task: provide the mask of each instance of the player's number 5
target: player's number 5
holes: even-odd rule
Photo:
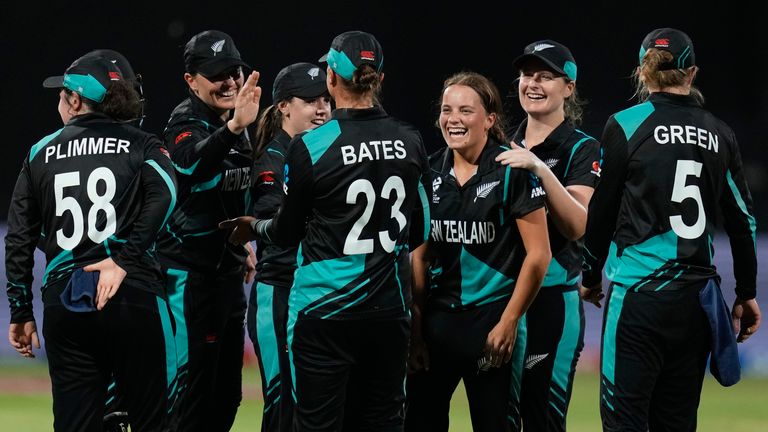
[[[111,201],[114,197],[116,190],[116,183],[114,175],[111,170],[105,167],[99,167],[89,175],[86,186],[87,195],[92,204],[87,215],[87,237],[96,243],[102,242],[115,233],[116,227],[116,213]],[[81,242],[85,229],[83,212],[77,199],[71,196],[64,196],[64,188],[80,186],[80,171],[76,171],[54,175],[54,185],[56,216],[61,217],[68,211],[71,215],[73,231],[69,237],[65,234],[63,228],[56,231],[56,242],[63,250],[72,250]],[[97,224],[99,211],[103,211],[106,217],[103,229],[98,229]],[[100,194],[97,187],[100,181],[104,183],[103,193]]]
[[[677,236],[686,239],[695,239],[702,235],[706,226],[706,216],[699,187],[695,184],[686,185],[688,176],[700,177],[702,169],[702,163],[691,160],[678,160],[676,168],[673,191],[671,199],[673,202],[680,203],[687,199],[693,199],[696,203],[698,210],[696,221],[691,225],[687,225],[683,220],[681,215],[670,216],[670,225]]]

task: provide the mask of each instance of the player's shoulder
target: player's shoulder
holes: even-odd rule
[[[571,148],[579,146],[580,147],[599,147],[600,143],[597,139],[583,131],[575,127],[573,132],[570,137],[569,144]]]
[[[28,160],[30,162],[38,155],[40,151],[50,143],[61,135],[65,128],[63,127],[53,132],[48,134],[40,139],[30,148]]]

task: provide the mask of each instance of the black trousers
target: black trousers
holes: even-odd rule
[[[247,319],[248,331],[258,358],[262,383],[263,407],[261,432],[288,432],[292,429],[293,407],[291,377],[286,330],[290,287],[271,285],[263,282],[255,281],[252,286],[248,304]]]
[[[498,322],[507,302],[505,300],[463,311],[426,310],[423,319],[423,330],[430,357],[430,370],[409,375],[407,382],[407,398],[405,430],[409,432],[446,432],[448,428],[450,401],[459,381],[463,379],[469,405],[473,431],[486,432],[520,431],[520,390],[526,339],[526,329],[525,318],[520,321],[515,345],[511,361],[500,368],[478,370],[478,360],[482,357],[488,333]]]
[[[54,430],[58,432],[102,432],[108,388],[112,380],[120,386],[123,404],[129,413],[132,430],[138,432],[165,430],[169,378],[175,365],[175,355],[171,331],[171,320],[165,301],[150,293],[123,285],[102,311],[79,313],[68,311],[60,302],[59,296],[68,280],[64,279],[49,286],[43,294],[44,308],[43,332],[53,393]]]
[[[293,431],[402,432],[403,425],[405,394],[404,384],[410,328],[410,318],[371,320],[336,320],[299,317],[293,326],[289,324],[290,355],[295,376],[294,389],[296,408],[294,412]]]
[[[224,274],[203,273],[170,268],[166,270],[169,301],[176,323],[176,340],[178,370],[177,383],[177,397],[174,416],[179,430],[184,432],[203,431],[208,432],[229,431],[233,423],[242,398],[242,372],[244,348],[244,326],[246,303],[243,286],[243,272]]]
[[[689,287],[669,288],[656,292],[634,292],[613,283],[606,308],[603,332],[601,371],[601,414],[604,431],[651,431],[683,432],[696,430],[696,416],[707,359],[711,344],[709,323],[699,301],[699,289]]]
[[[564,432],[566,428],[566,417],[571,394],[576,365],[584,344],[584,330],[585,326],[583,306],[575,286],[558,286],[556,287],[542,287],[526,314],[528,334],[525,364],[523,372],[521,406],[523,426],[526,432]]]

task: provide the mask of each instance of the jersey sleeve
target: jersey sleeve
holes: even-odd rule
[[[256,162],[254,167],[255,177],[254,183],[251,191],[252,195],[252,215],[259,219],[267,219],[271,218],[275,215],[283,200],[285,193],[283,187],[283,175],[285,164],[285,155],[274,149],[268,148],[259,158]]]
[[[311,211],[313,200],[313,168],[309,152],[302,138],[298,136],[293,139],[287,155],[284,176],[284,188],[286,196],[274,217],[268,220],[260,220],[255,224],[254,231],[258,237],[276,244],[287,247],[297,245],[305,236],[307,219]]]
[[[537,209],[544,207],[546,194],[538,177],[525,170],[507,167],[504,184],[504,207],[512,219],[518,219]]]
[[[726,183],[720,201],[724,222],[724,229],[728,235],[731,247],[733,260],[733,270],[736,281],[736,293],[741,300],[755,299],[756,293],[757,260],[756,251],[756,226],[751,195],[743,172],[740,152],[734,137],[731,141],[733,145],[731,158],[726,175]]]
[[[209,178],[213,171],[217,169],[221,163],[227,156],[230,150],[237,142],[239,135],[232,133],[226,125],[216,129],[208,124],[198,120],[181,122],[166,129],[164,133],[165,142],[175,169],[180,174],[188,176],[193,179]]]
[[[13,192],[8,218],[8,230],[5,239],[6,250],[5,254],[7,283],[7,294],[10,306],[11,323],[21,323],[34,320],[32,305],[33,294],[31,288],[33,279],[34,251],[40,237],[42,222],[40,208],[33,192],[33,186],[29,166],[29,157],[24,162]]]
[[[421,173],[418,186],[418,196],[411,215],[409,233],[409,250],[413,251],[419,246],[427,241],[430,230],[430,214],[429,199],[427,193],[430,189],[431,181],[431,171],[426,152],[422,144],[420,144],[419,160],[421,165]]]
[[[583,282],[583,286],[593,286],[602,280],[602,270],[608,254],[610,244],[615,230],[619,207],[625,180],[628,160],[627,140],[619,124],[611,117],[606,124],[601,141],[602,145],[601,150],[602,156],[600,180],[590,201],[585,237]]]
[[[566,187],[574,185],[586,186],[594,188],[598,181],[600,173],[600,143],[590,137],[573,149],[573,153],[566,168],[565,176],[563,184]]]
[[[151,248],[160,229],[164,226],[171,214],[176,204],[176,180],[168,153],[158,138],[152,137],[145,152],[145,159],[140,171],[140,178],[143,194],[140,213],[125,243],[118,254],[113,256],[113,260],[121,267],[128,272],[136,266],[141,266],[140,261],[145,251]]]

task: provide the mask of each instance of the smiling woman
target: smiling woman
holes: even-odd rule
[[[243,363],[244,337],[243,323],[246,307],[243,278],[251,276],[253,249],[228,244],[224,233],[218,230],[216,224],[230,215],[247,213],[251,180],[252,146],[246,129],[258,116],[261,88],[257,86],[258,72],[252,72],[245,81],[242,69],[247,67],[229,34],[212,30],[196,34],[186,45],[184,53],[185,72],[184,79],[189,88],[189,97],[176,107],[163,134],[179,181],[179,204],[158,238],[158,252],[167,275],[169,303],[176,322],[176,344],[179,351],[177,389],[182,389],[175,396],[179,431],[228,430],[234,420],[241,397],[241,371]]]

